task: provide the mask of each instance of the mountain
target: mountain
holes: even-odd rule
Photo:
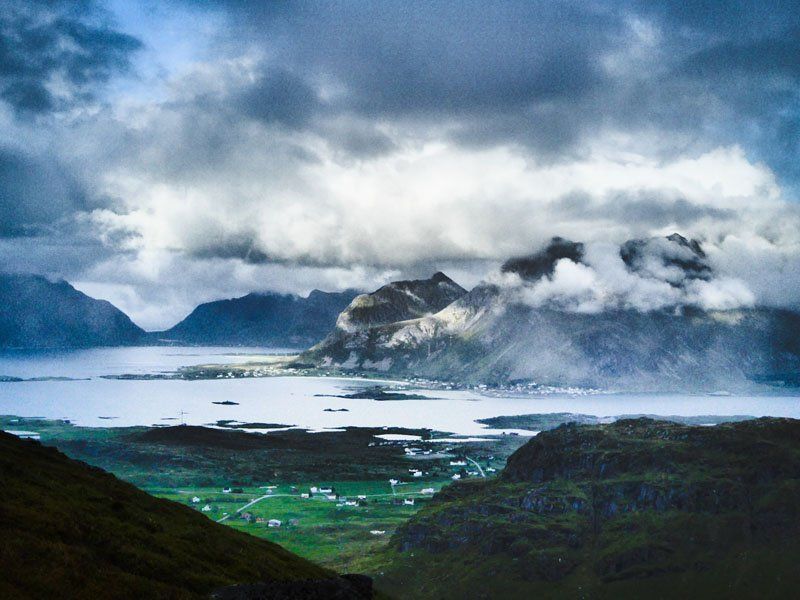
[[[434,314],[352,330],[339,328],[300,357],[304,363],[364,371],[372,370],[404,376],[419,376],[470,383],[500,384],[518,380],[561,386],[572,385],[646,391],[671,390],[751,389],[757,382],[796,384],[800,370],[800,314],[793,311],[754,307],[714,310],[688,305],[674,305],[649,311],[623,304],[593,311],[573,310],[544,302],[533,303],[529,300],[539,282],[549,283],[559,261],[567,260],[581,269],[585,246],[556,237],[541,253],[506,261],[501,270],[519,276],[515,285],[483,283]],[[700,244],[679,235],[627,242],[619,250],[620,265],[626,276],[649,277],[648,283],[657,275],[662,288],[677,297],[712,279],[713,273]]]
[[[796,567],[800,554],[800,420],[767,418],[711,427],[696,427],[648,419],[628,419],[605,425],[565,425],[538,435],[512,455],[499,478],[460,482],[447,487],[396,532],[380,561],[380,585],[405,597],[422,598],[688,598],[781,598],[795,595],[800,576]]]
[[[344,368],[375,368],[386,370],[384,365],[371,363],[367,355],[357,358],[359,349],[366,349],[374,346],[373,334],[408,322],[413,323],[426,318],[446,307],[468,292],[441,272],[437,272],[429,279],[391,282],[372,293],[357,296],[337,318],[334,330],[319,343],[306,352],[301,359],[327,366],[335,363]]]
[[[52,282],[40,276],[19,274],[0,274],[0,348],[57,348],[125,345],[141,343],[144,337],[144,331],[133,323],[126,315],[107,301],[94,299],[78,291],[65,281]]]
[[[439,311],[466,293],[464,289],[441,272],[437,272],[430,279],[399,281],[390,283],[371,293],[357,296],[339,316],[336,321],[336,329],[348,333],[362,331],[373,327],[425,316]]]
[[[315,343],[324,337],[334,325],[339,314],[353,299],[358,293],[352,290],[335,293],[330,293],[314,290],[305,298],[294,295],[285,295],[269,293],[252,293],[243,297],[200,304],[182,321],[167,331],[151,334],[154,338],[192,344],[225,345],[265,345],[295,347],[303,347]]]
[[[0,504],[0,598],[206,598],[216,589],[218,598],[371,598],[371,586],[361,578],[343,579],[269,542],[216,523],[191,508],[151,496],[101,470],[68,458],[54,449],[0,431],[0,479],[3,483],[3,500]]]

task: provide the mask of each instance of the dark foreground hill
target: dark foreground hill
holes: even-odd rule
[[[152,338],[192,344],[225,345],[265,345],[295,347],[305,347],[322,339],[334,325],[339,314],[353,299],[358,293],[352,290],[331,293],[314,290],[305,298],[296,295],[268,293],[253,293],[242,297],[205,303],[198,306],[182,321],[169,330],[151,334]]]
[[[501,478],[450,485],[397,532],[384,559],[383,589],[401,590],[403,598],[529,598],[538,597],[603,598],[780,598],[796,596],[800,577],[800,420],[763,419],[711,427],[694,427],[648,419],[630,419],[607,425],[566,425],[537,436],[511,456]]]
[[[66,348],[140,344],[146,334],[122,312],[107,301],[94,299],[77,290],[65,281],[52,282],[40,276],[13,274],[0,274],[0,348]]]
[[[235,584],[249,584],[219,591],[219,598],[370,598],[371,594],[369,580],[341,578],[266,541],[217,524],[192,509],[151,496],[105,472],[70,459],[53,449],[0,432],[0,481],[3,491],[0,507],[0,598],[205,598],[214,590]]]

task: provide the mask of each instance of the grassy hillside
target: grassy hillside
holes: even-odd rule
[[[231,584],[263,581],[310,580],[341,580],[332,573],[294,555],[276,545],[217,524],[189,508],[151,496],[105,472],[68,458],[54,449],[0,432],[0,480],[3,492],[0,504],[0,598],[183,598],[206,597],[214,589]]]
[[[375,561],[379,585],[403,598],[473,598],[586,597],[590,598],[787,597],[795,595],[800,578],[796,565],[800,559],[800,420],[764,419],[712,427],[695,427],[647,419],[629,419],[606,425],[568,425],[538,435],[509,458],[506,469],[498,479],[449,485],[397,532],[388,550]]]

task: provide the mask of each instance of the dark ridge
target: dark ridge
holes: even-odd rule
[[[232,586],[218,590],[212,595],[212,600],[368,600],[373,598],[373,586],[371,578],[361,575],[344,575],[337,579],[277,582],[262,583]]]
[[[152,428],[140,433],[133,434],[130,438],[132,442],[181,446],[194,446],[222,448],[236,450],[253,450],[273,447],[271,441],[264,435],[227,429],[223,430],[208,427],[185,425]]]
[[[81,348],[99,346],[132,345],[144,342],[145,332],[131,321],[129,317],[107,301],[94,299],[77,290],[65,281],[52,282],[41,276],[21,274],[0,274],[0,347],[11,348]]]
[[[688,239],[676,232],[665,237],[666,239],[685,247],[689,248],[696,255],[701,258],[706,258],[706,255],[698,241],[694,239]]]
[[[253,345],[269,345],[293,347],[303,347],[317,342],[334,326],[337,317],[359,292],[352,290],[330,293],[314,290],[305,298],[288,294],[264,293],[252,293],[242,297],[205,303],[198,306],[182,321],[167,331],[151,333],[152,338],[194,344]]]
[[[800,550],[800,420],[767,418],[702,427],[643,418],[620,420],[609,425],[564,425],[536,436],[510,456],[500,478],[454,483],[436,494],[431,502],[397,530],[386,553],[388,566],[377,581],[383,589],[402,586],[404,596],[440,598],[493,597],[501,585],[504,598],[562,597],[639,598],[654,594],[659,598],[793,598],[800,581],[797,565]]]
[[[644,261],[648,256],[656,259],[666,266],[677,267],[689,278],[698,279],[710,279],[713,274],[711,267],[708,263],[706,254],[697,240],[690,240],[677,233],[673,233],[665,238],[674,248],[665,248],[655,244],[659,238],[629,240],[620,247],[620,256],[630,271],[640,271],[644,266]]]
[[[68,458],[53,448],[0,432],[0,476],[4,496],[0,506],[0,598],[108,598],[123,599],[156,598],[206,598],[213,590],[238,583],[257,581],[317,581],[321,587],[350,585],[350,581],[339,583],[336,575],[290,553],[279,546],[216,523],[191,508],[150,495],[100,469]]]
[[[548,244],[542,251],[526,256],[509,259],[502,266],[501,271],[515,273],[525,280],[535,280],[544,276],[548,276],[553,274],[556,262],[562,259],[568,259],[578,263],[583,258],[584,244],[559,237],[553,237]]]

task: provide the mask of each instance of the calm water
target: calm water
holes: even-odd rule
[[[134,381],[100,379],[100,375],[169,372],[182,365],[241,362],[257,356],[282,350],[258,348],[214,348],[151,347],[103,349],[65,352],[0,353],[0,375],[23,377],[70,377],[83,379],[70,381],[32,381],[0,383],[0,414],[30,417],[64,418],[83,426],[115,426],[169,424],[179,417],[189,424],[208,424],[223,419],[292,425],[316,429],[350,426],[378,426],[425,427],[473,436],[488,431],[474,420],[494,416],[534,413],[573,412],[604,416],[624,414],[705,415],[800,416],[800,396],[793,394],[780,395],[718,396],[667,394],[607,394],[584,396],[562,394],[522,397],[488,397],[472,391],[416,390],[440,399],[433,400],[381,401],[321,397],[317,394],[343,394],[355,387],[375,385],[376,381],[315,377],[285,377],[192,381],[170,380]],[[348,412],[326,412],[325,408],[347,408]],[[239,405],[223,406],[212,402],[233,401]]]
[[[50,377],[89,378],[105,375],[136,374],[151,374],[171,372],[182,366],[241,363],[265,354],[293,353],[297,350],[278,348],[239,347],[166,347],[153,347],[98,348],[81,350],[0,351],[0,375],[23,378]]]

